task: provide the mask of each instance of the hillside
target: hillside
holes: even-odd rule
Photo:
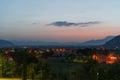
[[[0,40],[0,48],[13,47],[15,45],[9,41],[5,40]]]
[[[114,38],[107,42],[106,42],[104,46],[107,47],[113,48],[114,47],[120,47],[120,35],[119,35],[115,37]]]
[[[103,45],[108,41],[114,38],[114,36],[108,36],[104,38],[103,39],[91,40],[81,43],[81,45],[88,46],[94,46]]]

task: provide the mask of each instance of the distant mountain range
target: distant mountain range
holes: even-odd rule
[[[35,46],[44,45],[45,46],[50,45],[48,46],[52,45],[63,46],[67,46],[65,45],[69,46],[73,45],[71,46],[96,46],[105,44],[106,42],[114,38],[114,36],[109,36],[103,39],[91,40],[84,42],[53,42],[39,41],[10,41],[16,45],[22,46],[20,45],[25,45],[32,46],[30,45]]]
[[[14,44],[12,42],[5,40],[0,40],[0,48],[3,48],[14,47]]]
[[[0,48],[5,47],[13,47],[14,45],[17,46],[98,46],[106,44],[104,45],[107,46],[111,46],[112,45],[113,46],[118,45],[117,42],[120,42],[120,37],[119,39],[120,36],[114,37],[116,36],[109,36],[103,39],[91,40],[83,42],[52,42],[38,41],[21,41],[13,40],[9,41],[5,40],[0,40]]]
[[[81,45],[86,46],[96,46],[103,45],[107,42],[115,37],[116,36],[109,36],[103,39],[91,40],[81,43]]]
[[[120,47],[120,35],[119,35],[115,37],[107,42],[106,42],[104,46],[107,47],[111,48]]]

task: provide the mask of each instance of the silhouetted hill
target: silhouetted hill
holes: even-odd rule
[[[96,46],[103,45],[108,41],[114,38],[114,36],[110,36],[106,37],[103,39],[91,40],[81,43],[81,45],[90,46]]]
[[[53,42],[41,41],[37,40],[39,41],[33,41],[27,40],[29,41],[25,40],[27,41],[21,40],[23,41],[19,40],[17,40],[19,41],[15,40],[10,41],[16,46],[98,46],[103,45],[108,41],[114,38],[114,36],[109,36],[102,39],[92,40],[91,40],[83,42]]]
[[[119,35],[115,37],[114,38],[107,42],[106,42],[104,46],[107,47],[111,48],[116,47],[120,47],[120,35]]]
[[[0,40],[0,48],[4,48],[13,47],[15,45],[9,41],[5,40]]]

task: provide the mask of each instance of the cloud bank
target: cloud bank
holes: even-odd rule
[[[67,27],[74,26],[87,27],[91,25],[100,24],[102,22],[98,21],[94,21],[84,22],[77,23],[64,21],[58,21],[54,22],[48,25],[52,25],[60,27],[65,26]]]

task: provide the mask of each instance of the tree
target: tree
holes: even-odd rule
[[[15,62],[14,61],[10,61],[8,60],[9,56],[10,55],[6,55],[2,53],[0,55],[0,69],[1,73],[0,71],[0,77],[17,77],[17,75],[16,71],[17,71]]]
[[[30,54],[23,50],[19,50],[17,51],[13,54],[12,55],[13,58],[16,63],[17,64],[22,67],[22,73],[21,71],[22,75],[23,80],[26,80],[27,78],[27,66],[31,63],[37,63],[37,60],[35,56],[33,55],[35,54]]]
[[[73,73],[74,77],[74,80],[97,80],[97,62],[94,60],[88,58],[87,61],[88,62],[82,63],[81,64],[78,68],[75,69]]]
[[[101,65],[99,69],[99,78],[98,76],[99,80],[120,80],[120,64],[116,63],[114,64],[109,64],[111,65],[105,64],[106,65]]]

